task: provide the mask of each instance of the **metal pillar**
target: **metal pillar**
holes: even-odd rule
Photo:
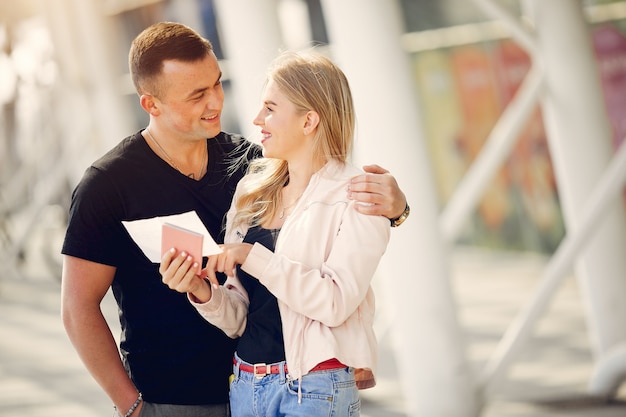
[[[531,336],[538,320],[548,307],[558,287],[571,271],[575,259],[583,253],[589,241],[595,234],[598,225],[614,202],[620,199],[621,191],[626,180],[626,145],[622,144],[618,152],[612,159],[594,188],[581,212],[580,220],[575,229],[568,231],[544,270],[541,277],[540,284],[532,299],[512,322],[496,349],[494,354],[487,362],[479,381],[479,387],[485,391],[490,391],[497,385],[514,358]],[[626,350],[626,343],[612,347],[598,362],[590,383],[590,392],[595,395],[610,396],[616,393],[620,382],[626,378],[626,361],[620,363]]]
[[[220,36],[223,42],[226,57],[226,61],[222,63],[222,70],[229,79],[233,80],[234,104],[237,108],[241,133],[253,140],[259,136],[259,130],[251,123],[259,110],[262,88],[267,68],[272,59],[276,57],[282,44],[277,7],[277,0],[215,0],[214,4],[217,17],[220,23],[219,28]]]
[[[567,229],[574,230],[580,226],[583,209],[593,187],[612,157],[611,134],[602,97],[600,81],[581,1],[563,0],[533,0],[531,8],[537,35],[538,55],[544,64],[546,89],[543,104],[544,117]],[[626,257],[623,252],[626,247],[626,212],[622,202],[616,200],[597,225],[597,229],[577,263],[575,271],[580,284],[587,309],[588,326],[591,332],[593,353],[597,361],[626,340],[626,278]]]
[[[332,56],[345,72],[350,82],[356,103],[358,129],[355,154],[358,163],[377,163],[392,171],[412,204],[412,213],[407,223],[393,232],[390,246],[381,264],[383,286],[389,289],[397,317],[392,330],[396,338],[396,350],[408,414],[412,416],[442,417],[447,416],[476,416],[478,408],[456,315],[456,310],[450,286],[447,249],[438,228],[438,210],[433,177],[419,123],[419,112],[408,59],[401,47],[402,23],[398,1],[354,0],[323,0],[322,5],[329,32]]]

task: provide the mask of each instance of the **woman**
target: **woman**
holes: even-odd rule
[[[303,416],[326,415],[358,415],[360,407],[357,388],[373,387],[377,358],[377,346],[373,330],[374,298],[370,283],[389,238],[390,228],[387,218],[359,214],[345,193],[350,178],[360,172],[347,163],[353,143],[355,116],[350,89],[344,73],[323,55],[310,53],[282,53],[270,67],[264,91],[263,106],[253,123],[261,128],[264,157],[251,165],[249,172],[240,182],[227,217],[226,236],[222,254],[210,257],[205,269],[209,280],[201,279],[198,265],[186,254],[174,257],[175,250],[164,255],[161,267],[164,281],[170,288],[189,293],[190,301],[205,319],[224,330],[230,337],[240,337],[234,361],[234,379],[231,385],[231,412],[234,417],[278,415]],[[217,286],[216,271],[226,273],[229,277],[223,286]]]

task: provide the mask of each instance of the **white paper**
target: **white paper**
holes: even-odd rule
[[[203,256],[209,256],[223,252],[211,236],[195,211],[190,211],[183,213],[174,215],[157,217],[132,221],[121,221],[133,239],[141,249],[149,260],[154,263],[160,263],[161,257],[161,242],[162,226],[165,222],[194,231],[203,235],[203,248],[202,252]]]

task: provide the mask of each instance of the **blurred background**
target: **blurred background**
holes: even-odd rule
[[[88,165],[122,139],[148,123],[128,75],[127,55],[132,39],[148,25],[163,20],[184,22],[212,41],[224,75],[225,104],[222,129],[257,139],[251,121],[257,109],[265,67],[280,50],[316,47],[333,58],[347,73],[357,103],[358,133],[355,163],[378,163],[392,172],[406,194],[413,213],[404,225],[393,231],[392,243],[375,281],[378,303],[377,330],[381,345],[381,368],[378,388],[363,392],[363,415],[459,416],[626,415],[626,267],[625,152],[620,145],[626,132],[626,1],[594,0],[107,0],[0,0],[0,302],[0,416],[109,415],[109,402],[86,373],[64,335],[58,315],[61,262],[60,250],[72,190]],[[104,306],[114,327],[119,326],[110,297]]]

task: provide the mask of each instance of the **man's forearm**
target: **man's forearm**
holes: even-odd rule
[[[64,324],[68,335],[86,368],[119,410],[128,410],[137,399],[138,391],[128,376],[123,366],[115,340],[107,323],[99,308],[97,309],[85,309],[81,313],[76,312],[64,314]]]

